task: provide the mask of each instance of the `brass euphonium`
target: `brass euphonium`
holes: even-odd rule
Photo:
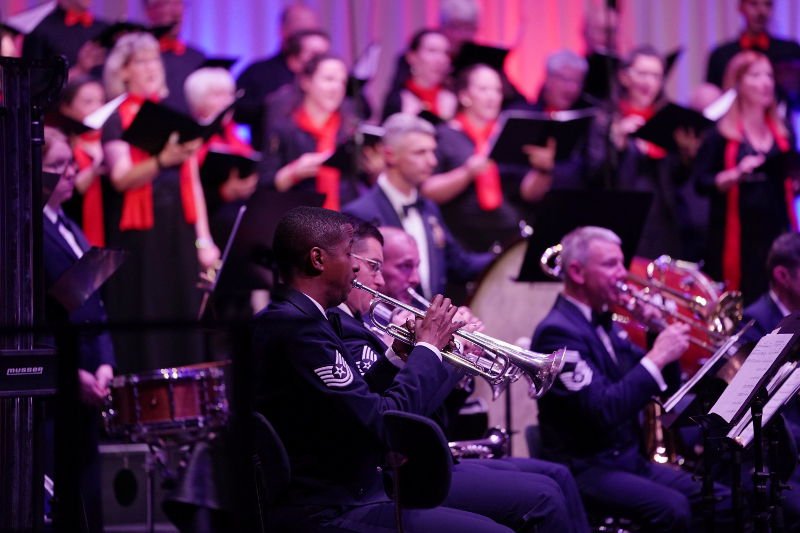
[[[463,353],[459,350],[442,350],[442,357],[452,364],[464,368],[470,373],[485,378],[493,388],[493,394],[495,398],[512,382],[524,375],[530,381],[529,394],[530,398],[539,398],[548,390],[563,366],[565,349],[561,349],[549,354],[542,354],[525,349],[478,332],[470,332],[462,328],[455,332],[455,336],[476,346],[479,350],[478,354]],[[370,293],[373,297],[370,307],[370,318],[376,328],[393,337],[409,344],[414,344],[414,334],[405,327],[390,323],[386,325],[375,318],[375,308],[382,303],[404,310],[418,318],[424,318],[425,312],[364,285],[354,279],[352,286]]]

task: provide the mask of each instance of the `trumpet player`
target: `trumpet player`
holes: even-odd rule
[[[537,531],[584,532],[589,530],[586,515],[574,480],[568,469],[559,464],[533,459],[506,458],[502,459],[464,459],[454,466],[451,491],[444,505],[476,512],[525,532],[535,526]],[[409,302],[407,288],[416,286],[418,280],[417,268],[419,260],[414,239],[400,229],[391,227],[378,230],[372,225],[354,218],[353,256],[360,265],[356,278],[362,284],[403,302]],[[392,386],[393,378],[405,364],[378,336],[364,325],[370,305],[370,294],[364,291],[352,290],[343,304],[328,312],[340,315],[343,342],[347,347],[357,369],[374,392],[381,393]],[[464,374],[460,369],[450,366],[451,379],[444,383],[431,406],[434,410],[430,416],[446,430],[448,411],[443,403],[462,403],[466,395],[453,389]],[[463,307],[456,315],[470,316]]]
[[[382,393],[371,392],[353,365],[346,348],[338,336],[339,322],[324,312],[346,300],[362,263],[352,254],[353,229],[346,217],[333,211],[303,206],[289,211],[277,225],[273,246],[282,282],[268,308],[257,316],[253,327],[255,352],[260,354],[256,384],[256,409],[269,419],[286,448],[292,475],[287,493],[281,501],[281,515],[288,523],[275,526],[279,530],[310,530],[322,527],[355,531],[387,531],[395,528],[394,507],[385,495],[379,470],[383,454],[383,412],[394,409],[425,416],[432,398],[450,375],[441,359],[441,351],[462,324],[453,321],[456,310],[449,299],[436,295],[425,318],[415,321],[416,343],[390,387]],[[475,512],[444,507],[411,510],[404,512],[404,530],[419,532],[445,530],[476,532],[507,532],[511,529]]]
[[[630,343],[623,331],[610,321],[609,307],[619,302],[618,284],[627,274],[619,237],[607,228],[581,226],[562,239],[561,266],[564,288],[549,313],[536,329],[531,343],[535,351],[567,346],[566,364],[549,393],[539,400],[539,419],[546,458],[562,462],[570,467],[587,505],[632,519],[648,531],[687,531],[696,515],[691,509],[700,503],[701,484],[687,473],[648,461],[640,446],[639,413],[652,397],[667,388],[662,372],[665,366],[679,358],[688,346],[688,327],[683,324],[669,325],[657,336],[651,350],[645,353]],[[729,491],[719,486],[714,490],[722,500],[716,506],[718,518],[729,517]]]

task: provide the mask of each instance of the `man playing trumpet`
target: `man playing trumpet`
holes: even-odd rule
[[[536,329],[531,346],[537,352],[567,346],[566,364],[549,393],[539,400],[539,419],[546,458],[568,464],[588,505],[633,519],[648,531],[687,531],[693,518],[692,507],[700,503],[701,483],[682,471],[650,462],[640,447],[639,413],[652,397],[668,388],[661,373],[665,366],[679,359],[689,344],[689,327],[684,324],[671,324],[658,334],[651,350],[646,353],[632,344],[622,330],[611,322],[609,308],[620,301],[619,284],[627,275],[619,237],[607,228],[581,226],[562,239],[561,266],[564,288],[549,313]],[[718,518],[720,507],[729,507],[729,500],[716,505]],[[718,496],[728,496],[727,490],[717,487]]]

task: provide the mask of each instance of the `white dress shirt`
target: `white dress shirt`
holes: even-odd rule
[[[401,221],[403,229],[413,237],[417,244],[420,259],[419,272],[422,291],[426,297],[431,298],[430,261],[427,235],[422,215],[418,209],[409,209],[408,214],[404,213],[403,206],[415,203],[418,199],[418,191],[415,189],[408,195],[397,189],[388,179],[384,173],[377,178],[377,184],[385,194]]]
[[[57,212],[48,205],[45,205],[43,209],[43,213],[57,228],[60,234],[78,258],[81,258],[84,253],[77,241],[76,237],[70,230],[70,229],[58,220],[59,215],[63,217],[66,216],[61,212]]]

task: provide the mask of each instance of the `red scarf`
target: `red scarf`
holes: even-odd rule
[[[485,171],[474,178],[476,191],[479,207],[485,211],[491,211],[499,208],[503,202],[503,195],[499,170],[495,162],[490,160]],[[462,130],[475,146],[474,154],[488,155],[490,137],[495,127],[496,121],[492,121],[481,129],[474,126],[464,113],[459,113],[454,120],[461,125]]]
[[[68,27],[74,26],[80,23],[83,27],[87,28],[91,26],[93,22],[93,15],[88,11],[80,11],[71,9],[67,9],[65,13],[64,23]]]
[[[160,51],[163,53],[171,52],[178,56],[182,56],[186,51],[186,44],[179,39],[174,37],[165,35],[159,39]]]
[[[739,40],[740,47],[744,50],[753,50],[768,51],[770,43],[770,38],[764,31],[756,34],[744,33],[741,36]]]
[[[152,191],[152,182],[139,187],[130,189],[124,192],[120,230],[148,230],[153,228],[154,222]],[[198,218],[195,206],[191,169],[188,159],[180,167],[180,190],[182,205],[186,222],[193,225]],[[136,95],[129,95],[127,99],[118,107],[123,129],[128,128],[145,99]],[[130,146],[131,163],[135,165],[152,157],[149,153],[134,146]]]
[[[740,190],[737,182],[727,193],[722,265],[724,282],[729,290],[738,290],[741,285],[741,223],[739,209]],[[794,209],[794,193],[791,179],[784,179],[784,194],[790,225],[793,231],[797,231],[798,225],[797,219]],[[736,168],[741,141],[729,139],[725,147],[724,164],[726,170]],[[767,124],[777,145],[781,152],[790,150],[789,141],[781,135],[772,119],[768,116]],[[743,138],[743,129],[740,125],[740,129]]]
[[[655,107],[651,105],[645,108],[637,108],[625,101],[620,101],[619,108],[623,118],[630,116],[638,116],[642,118],[646,121],[653,117],[655,113]],[[652,159],[663,159],[667,154],[666,150],[654,144],[647,141],[642,141],[645,145],[645,155]]]
[[[323,125],[315,125],[303,106],[301,105],[293,115],[294,120],[298,127],[311,135],[316,143],[315,152],[321,152],[332,151],[336,149],[336,137],[341,124],[341,116],[339,112],[332,113]],[[340,177],[340,171],[336,168],[321,166],[316,177],[316,191],[326,195],[323,208],[340,211],[340,193],[339,189]]]
[[[408,90],[422,102],[423,108],[438,116],[439,112],[438,107],[439,93],[441,89],[440,85],[430,88],[426,88],[419,85],[412,79],[408,79],[405,84],[405,88]]]
[[[105,247],[104,219],[102,189],[99,176],[95,177],[83,195],[82,212],[83,229],[89,243],[93,246]],[[81,171],[92,166],[93,161],[89,154],[78,145],[74,150],[74,157],[79,170]],[[80,135],[83,140],[93,142],[100,132],[91,131]]]

